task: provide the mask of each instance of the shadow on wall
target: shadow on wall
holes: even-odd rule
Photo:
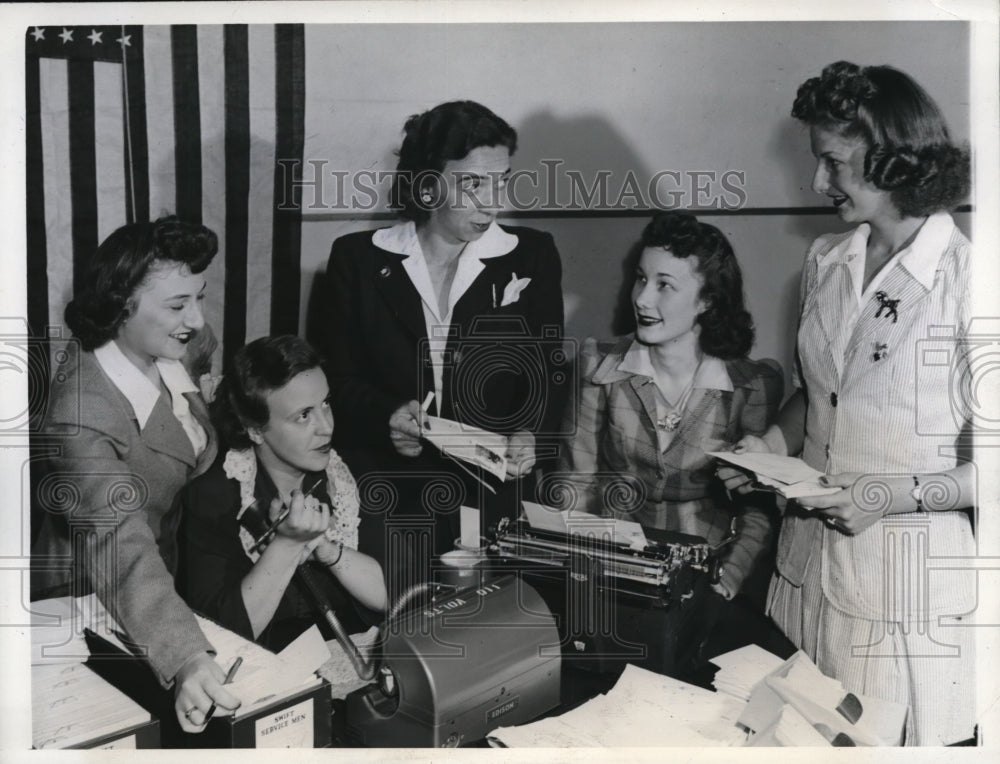
[[[619,333],[618,303],[619,273],[646,220],[614,214],[633,212],[651,215],[656,202],[649,192],[650,178],[661,168],[646,165],[630,141],[616,127],[614,121],[596,113],[561,117],[548,110],[532,114],[519,125],[519,151],[514,160],[514,169],[537,173],[538,183],[532,189],[527,177],[514,187],[514,203],[507,210],[514,212],[528,207],[534,220],[523,221],[553,234],[562,257],[567,336],[581,338]],[[522,223],[516,218],[506,218],[509,223]],[[625,290],[631,288],[631,270]],[[529,199],[525,192],[534,191]]]

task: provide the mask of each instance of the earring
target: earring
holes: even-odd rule
[[[424,191],[421,195],[421,201],[426,204],[430,204],[432,197],[429,191]]]

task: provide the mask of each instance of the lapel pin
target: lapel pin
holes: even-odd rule
[[[877,291],[875,296],[878,301],[879,305],[878,309],[875,314],[876,319],[881,317],[884,310],[886,318],[892,318],[893,323],[896,323],[898,318],[896,309],[901,299],[890,299],[885,291]]]
[[[875,349],[873,355],[873,361],[879,361],[887,355],[887,344],[883,343],[875,343]]]
[[[384,266],[380,269],[379,274],[382,278],[386,278],[391,275],[391,268],[388,266]]]

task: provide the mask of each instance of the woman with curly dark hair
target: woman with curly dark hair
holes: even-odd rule
[[[928,557],[972,557],[975,552],[968,508],[974,504],[973,464],[960,458],[968,416],[961,391],[951,396],[952,381],[966,379],[962,339],[968,328],[970,245],[948,214],[969,192],[969,154],[953,144],[938,106],[908,75],[886,66],[861,67],[838,61],[800,87],[791,114],[808,126],[816,165],[812,189],[831,198],[841,220],[858,225],[847,233],[823,235],[812,244],[803,269],[798,344],[798,389],[785,405],[777,421],[762,437],[745,437],[739,449],[797,455],[824,474],[831,493],[788,503],[779,540],[776,572],[769,593],[768,611],[787,636],[849,690],[909,705],[906,744],[946,744],[970,737],[975,723],[972,628],[941,628],[941,619],[965,615],[975,607],[974,573],[925,569]],[[745,477],[726,469],[727,486],[749,492]],[[934,359],[919,352],[922,342],[933,344]]]
[[[175,686],[175,709],[181,726],[189,733],[202,730],[210,705],[233,710],[240,702],[223,688],[224,674],[213,658],[214,651],[178,594],[160,549],[169,558],[170,539],[160,526],[178,490],[192,477],[209,468],[217,452],[216,437],[205,404],[182,362],[191,347],[199,345],[206,329],[201,306],[206,287],[204,272],[218,250],[216,234],[204,227],[167,216],[156,221],[126,225],[113,232],[99,247],[83,275],[82,288],[66,308],[66,321],[82,348],[77,367],[54,378],[43,435],[59,447],[38,486],[38,508],[42,524],[33,552],[33,597],[94,593],[134,643],[147,648],[150,665],[164,686]],[[72,507],[60,500],[72,495]]]
[[[556,359],[562,350],[563,312],[560,259],[551,235],[529,228],[498,225],[518,136],[509,124],[480,103],[454,100],[407,119],[393,189],[393,205],[403,220],[388,228],[349,234],[333,242],[327,273],[330,290],[328,326],[322,336],[328,360],[337,426],[334,443],[358,479],[362,491],[370,478],[392,495],[385,519],[392,522],[402,515],[431,517],[433,536],[422,550],[412,546],[390,555],[385,523],[372,514],[361,523],[362,544],[382,562],[391,582],[425,575],[427,559],[404,562],[404,555],[447,552],[458,534],[458,505],[477,507],[493,516],[516,514],[517,481],[530,477],[539,453],[537,438],[557,431],[561,415]],[[490,485],[495,497],[422,440],[424,416],[420,402],[434,392],[428,413],[506,436],[506,485]],[[453,502],[437,511],[429,505],[434,481],[446,487]]]
[[[741,271],[730,244],[718,229],[682,212],[661,212],[645,227],[631,295],[636,325],[635,334],[609,342],[586,341],[581,349],[580,376],[582,386],[575,416],[575,432],[563,448],[562,467],[589,512],[619,516],[653,528],[697,535],[716,545],[735,530],[735,538],[724,555],[716,591],[729,599],[739,593],[746,578],[768,548],[772,534],[770,518],[762,508],[729,502],[719,481],[715,481],[710,453],[749,434],[763,434],[779,408],[783,389],[782,374],[773,362],[756,362],[746,358],[755,338],[752,319],[745,307]],[[630,481],[633,491],[608,491],[608,482]],[[615,495],[629,494],[628,505],[614,506]]]

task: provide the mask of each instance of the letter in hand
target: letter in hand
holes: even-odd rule
[[[754,490],[754,479],[752,475],[730,464],[720,464],[716,470],[716,475],[723,481],[727,491],[735,491],[741,494],[748,494]],[[733,453],[746,453],[750,452],[765,453],[770,453],[771,450],[762,438],[752,435],[746,435],[733,446]]]
[[[186,661],[175,677],[175,712],[182,729],[186,732],[195,733],[203,731],[209,718],[209,712],[214,705],[228,713],[235,711],[241,704],[240,700],[225,689],[226,674],[209,653],[202,652],[193,656]]]
[[[536,463],[535,446],[535,437],[530,431],[522,430],[514,433],[509,437],[506,455],[506,480],[518,479],[529,473]]]
[[[425,415],[418,401],[413,400],[402,405],[391,415],[389,420],[390,438],[396,451],[405,457],[417,457],[422,451],[421,430],[425,422]]]

